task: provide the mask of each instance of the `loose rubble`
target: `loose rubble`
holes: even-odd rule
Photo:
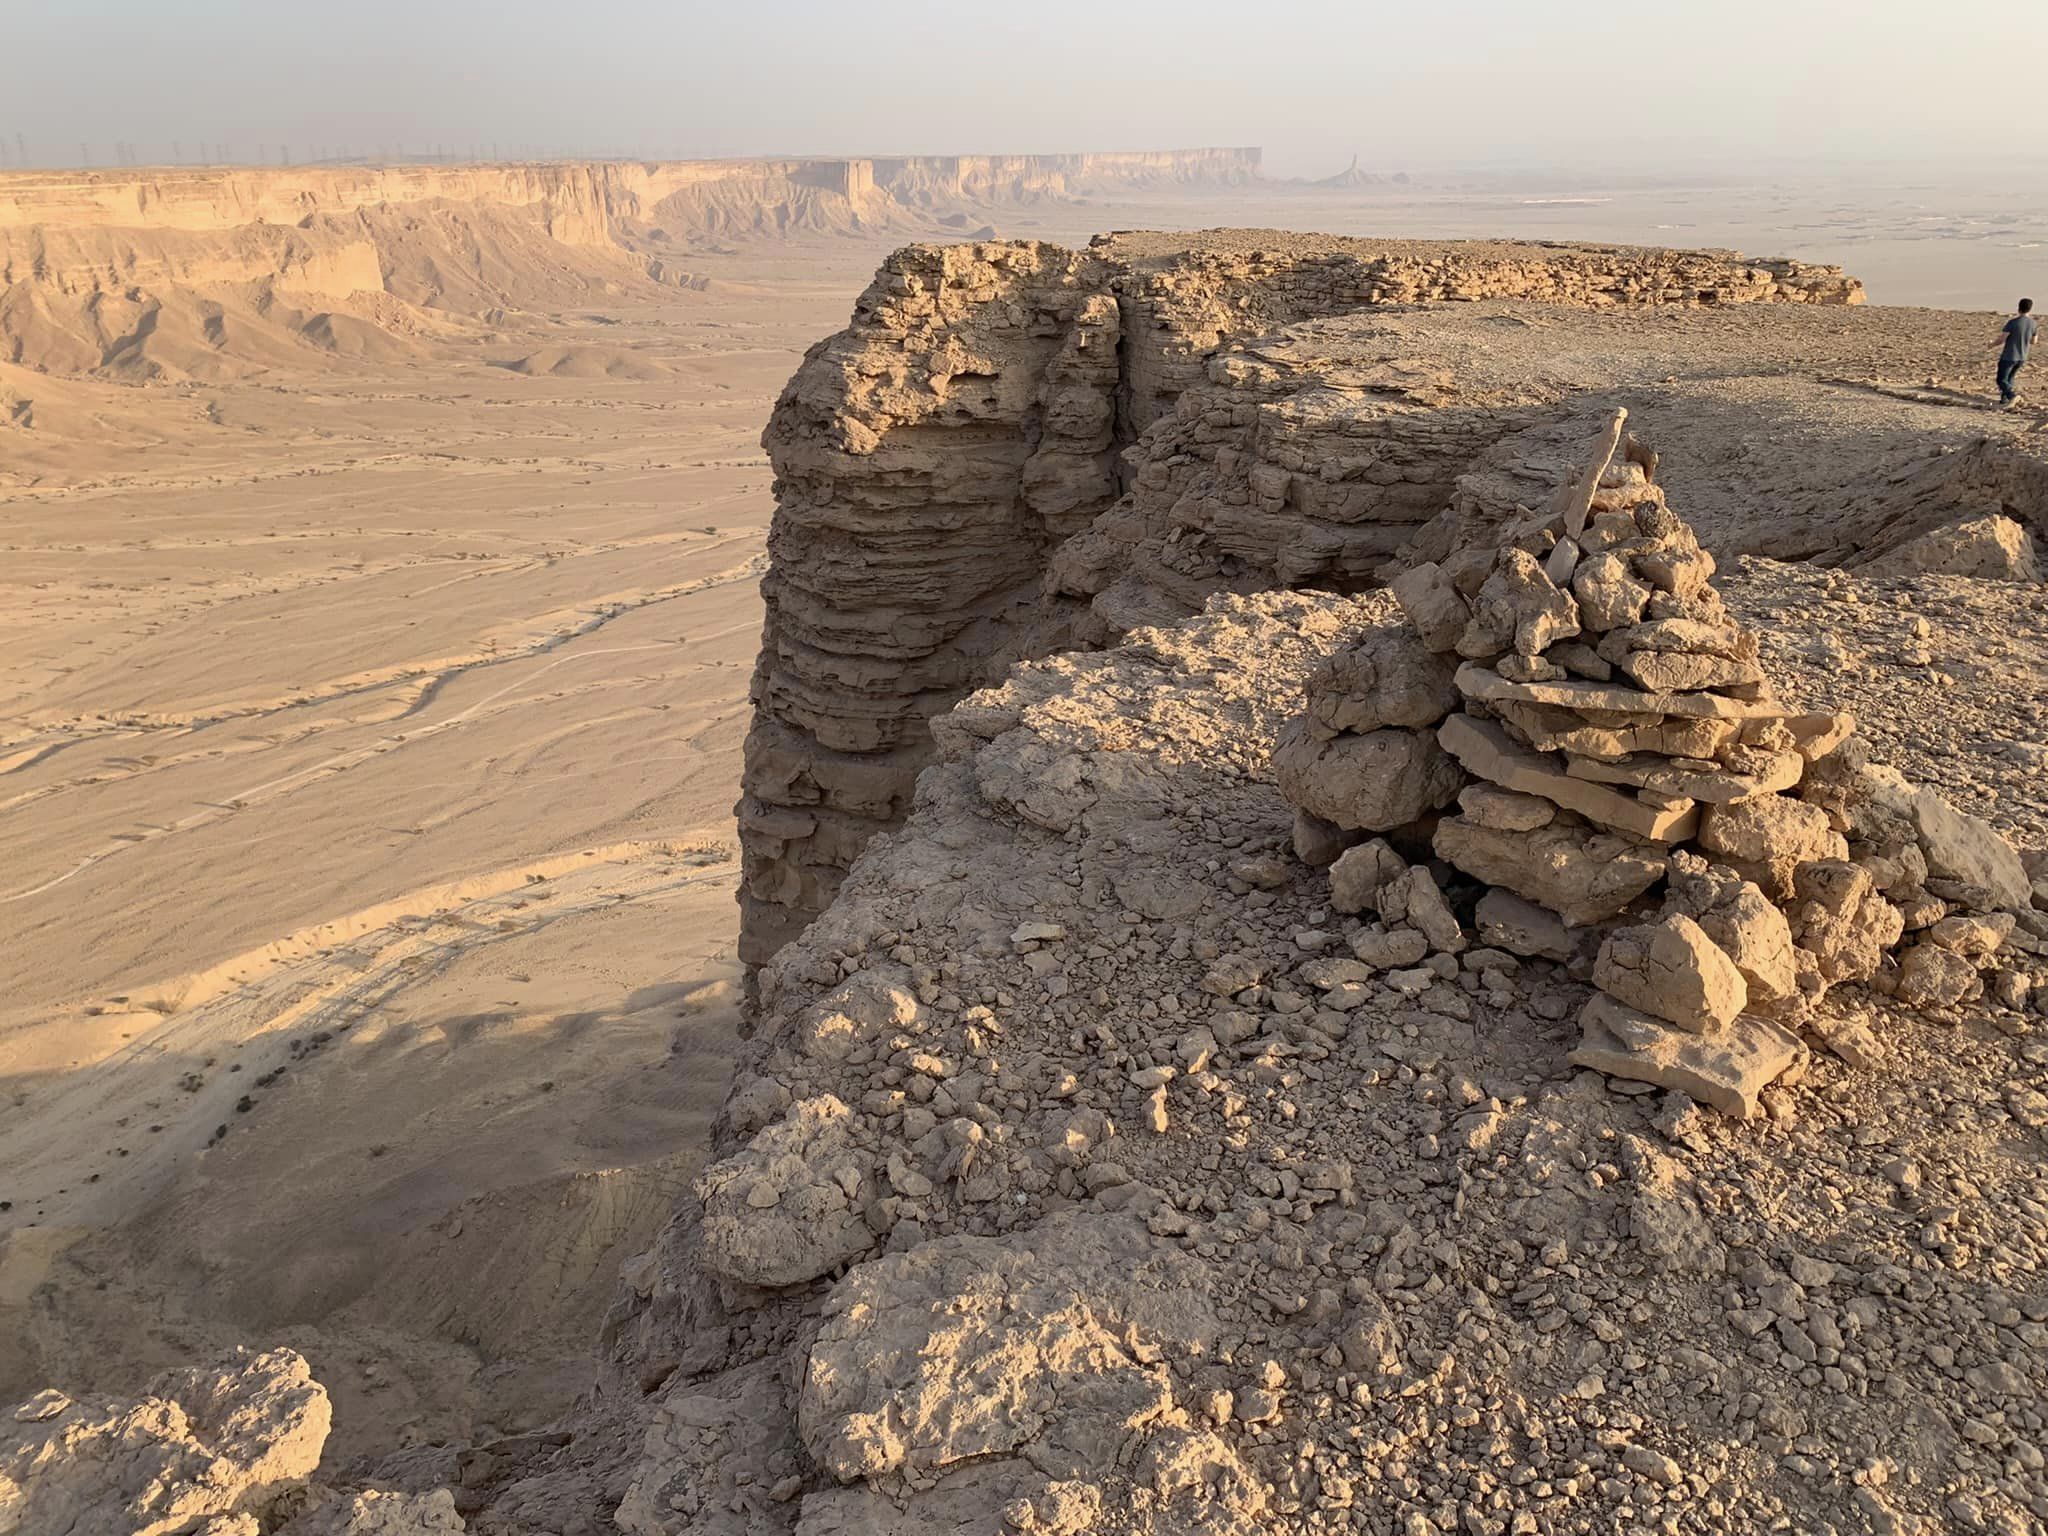
[[[1712,582],[1716,565],[1652,479],[1658,455],[1629,435],[1616,411],[1586,462],[1537,513],[1522,508],[1492,543],[1407,569],[1391,585],[1408,625],[1371,632],[1310,675],[1304,710],[1275,747],[1276,782],[1298,811],[1338,833],[1383,832],[1429,850],[1460,874],[1557,914],[1565,933],[1494,916],[1493,938],[1512,953],[1579,959],[1601,993],[1584,1006],[1577,1062],[1608,1074],[1682,1092],[1732,1114],[1754,1116],[1771,1081],[1806,1070],[1806,1046],[1796,1032],[1831,985],[1868,982],[1918,1007],[1951,1007],[1981,993],[1973,965],[1991,963],[2032,891],[2020,857],[1995,831],[1866,759],[1848,716],[1803,713],[1776,700],[1756,637],[1731,617]],[[1407,861],[1380,842],[1361,881],[1354,848],[1331,863],[1331,900],[1340,911],[1371,908],[1414,927]],[[1435,739],[1472,784],[1428,761],[1399,782],[1318,771],[1381,741],[1422,739],[1433,723]],[[1452,666],[1449,687],[1403,690],[1397,731],[1378,692],[1379,678],[1438,678]],[[1861,1039],[1818,1031],[1813,1043],[1865,1055]],[[1457,953],[1455,918],[1424,952]],[[1390,912],[1376,893],[1397,890],[1404,910]],[[1418,863],[1412,873],[1437,899],[1435,879]]]
[[[1391,683],[1431,675],[1397,594],[1219,596],[1191,623],[1020,668],[934,722],[936,751],[904,831],[872,846],[829,911],[762,971],[762,1020],[735,1088],[724,1150],[654,1256],[612,1336],[620,1374],[663,1384],[621,1521],[635,1536],[704,1531],[1250,1532],[1863,1529],[1961,1517],[2011,1533],[2048,1514],[2048,1478],[2029,1468],[2048,1376],[2048,1182],[2033,1121],[2048,1127],[2034,1012],[1970,1033],[1900,981],[1956,960],[1985,993],[2036,994],[2033,922],[1929,873],[1910,793],[1902,814],[1844,721],[1775,701],[1767,678],[1655,695],[1724,697],[1741,711],[1653,717],[1732,722],[1712,756],[1610,750],[1583,760],[1694,795],[1697,815],[1773,796],[1799,807],[1740,845],[1761,879],[1798,838],[1783,901],[1689,837],[1620,832],[1547,795],[1471,777],[1408,826],[1341,825],[1289,803],[1287,758],[1387,730],[1415,734],[1423,707],[1506,731],[1488,691]],[[733,1169],[770,1167],[778,1127],[828,1093],[847,1109],[844,1144],[801,1176],[849,1190],[866,1246],[793,1285],[762,1288],[731,1272],[726,1221],[777,1230],[779,1205],[732,1204]],[[1590,911],[1569,919],[1432,846],[1468,823],[1473,845]],[[1703,574],[1682,617],[1755,660]],[[1631,779],[1580,779],[1513,736],[1562,796]],[[1634,513],[1655,481],[1600,486]],[[1556,867],[1509,854],[1550,834]],[[1516,670],[1509,649],[1447,666]]]

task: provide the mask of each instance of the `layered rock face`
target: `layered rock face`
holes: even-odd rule
[[[435,327],[407,307],[481,315],[501,309],[570,307],[648,282],[689,282],[691,253],[707,241],[823,234],[912,236],[974,225],[999,210],[1090,192],[1236,185],[1258,176],[1255,148],[1119,154],[438,165],[251,167],[0,173],[0,361],[58,374],[110,373],[133,378],[178,377],[186,368],[141,355],[189,351],[207,377],[268,365],[322,339],[330,310],[402,340]]]
[[[1050,551],[1107,507],[1118,490],[1112,462],[1120,314],[1092,257],[1037,243],[978,247],[912,247],[892,257],[860,302],[851,328],[814,349],[780,401],[765,440],[776,468],[778,505],[763,589],[767,611],[739,815],[746,855],[743,955],[758,964],[822,908],[867,837],[902,818],[916,773],[932,755],[925,721],[1007,663],[1050,647],[1058,632],[1038,605],[1041,569]]]
[[[1106,236],[1082,254],[1036,243],[909,248],[889,259],[843,333],[813,350],[785,393],[764,439],[778,478],[768,609],[740,816],[747,857],[742,950],[757,965],[822,909],[868,835],[899,820],[931,747],[923,722],[1018,659],[1193,613],[1212,591],[1311,585],[1357,590],[1447,502],[1477,453],[1557,401],[1560,382],[1542,378],[1469,392],[1442,361],[1400,358],[1332,368],[1309,323],[1270,347],[1218,347],[1270,327],[1392,305],[1507,297],[1581,308],[1857,303],[1861,288],[1836,269],[1640,248],[1353,241],[1224,231],[1198,240]]]

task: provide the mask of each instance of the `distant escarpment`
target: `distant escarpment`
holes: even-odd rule
[[[194,168],[0,173],[0,363],[56,374],[94,374],[132,381],[229,378],[334,352],[388,354],[452,321],[589,302],[637,286],[692,282],[690,258],[739,240],[805,235],[927,235],[976,229],[1005,208],[1090,194],[1176,186],[1224,187],[1258,177],[1257,149],[1204,149],[1102,154],[512,164]]]
[[[1861,285],[1834,267],[1654,248],[1479,242],[1379,242],[1256,231],[1215,231],[1199,236],[1115,235],[1078,252],[1036,242],[907,247],[885,263],[844,331],[813,348],[781,399],[764,439],[777,475],[778,509],[740,817],[746,854],[742,953],[759,964],[823,910],[866,840],[904,816],[917,773],[933,755],[926,721],[1015,662],[1193,614],[1213,591],[1313,586],[1353,592],[1445,508],[1493,494],[1489,482],[1460,486],[1490,448],[1557,414],[1560,400],[1671,372],[1670,347],[1690,335],[1644,317],[1755,308],[1845,311],[1862,301]],[[1746,343],[1708,328],[1717,357]],[[1540,445],[1528,445],[1539,478],[1553,469]],[[1574,363],[1569,350],[1591,346],[1608,354]]]

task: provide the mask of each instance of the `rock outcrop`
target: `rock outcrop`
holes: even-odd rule
[[[902,829],[869,845],[825,914],[762,967],[759,1012],[704,1184],[644,1261],[611,1329],[616,1400],[646,1404],[619,1524],[636,1535],[949,1530],[1254,1532],[1605,1527],[1652,1508],[1733,1531],[1848,1528],[1872,1509],[1853,1471],[1885,1455],[1884,1511],[1924,1519],[1954,1496],[2012,1530],[2048,1488],[2003,1449],[2015,1407],[2046,1387],[2019,1281],[1997,1323],[1970,1266],[1926,1261],[1931,1241],[2043,1263],[2032,1149],[1969,1166],[1999,1189],[1946,1228],[1915,1190],[1956,1130],[2031,1114],[2018,1013],[1992,1032],[1937,1023],[1958,981],[2028,997],[2048,913],[2001,914],[1958,881],[1933,915],[1919,825],[1860,743],[1748,682],[1650,690],[1619,669],[1641,655],[1762,658],[1720,631],[1755,634],[1702,575],[1687,615],[1650,615],[1649,571],[1699,570],[1652,479],[1619,474],[1593,491],[1646,611],[1610,630],[1531,627],[1532,663],[1577,645],[1638,697],[1724,697],[1749,707],[1715,758],[1604,752],[1620,779],[1561,777],[1645,807],[1694,789],[1693,822],[1728,788],[1816,808],[1847,857],[1796,861],[1787,905],[1686,837],[1613,831],[1547,794],[1471,778],[1452,801],[1387,834],[1298,817],[1280,768],[1293,743],[1502,722],[1464,668],[1523,670],[1488,637],[1524,629],[1468,605],[1446,658],[1427,649],[1393,594],[1216,594],[1197,619],[1015,668],[933,721],[934,752]],[[1614,907],[1575,926],[1430,854],[1430,824],[1515,837],[1612,838],[1610,857],[1560,861]],[[729,1262],[744,1228],[782,1252],[785,1182],[844,1193],[851,1221],[765,1285]],[[796,1160],[758,1203],[739,1189],[784,1164],[782,1136],[828,1094],[843,1109],[829,1154]],[[1794,782],[1737,749],[1747,727],[1773,725],[1819,754]],[[1607,635],[1663,624],[1715,630],[1713,649],[1600,648]],[[1909,1376],[1924,1437],[1889,1440],[1900,1408],[1876,1377]],[[1903,901],[1929,920],[1903,952],[1868,923]],[[1562,612],[1514,560],[1513,609]],[[1965,1374],[1917,1371],[1936,1346]]]
[[[1554,383],[1531,381],[1466,399],[1445,366],[1399,359],[1361,369],[1329,368],[1311,322],[1393,306],[1506,297],[1575,308],[1858,303],[1861,288],[1834,268],[1632,247],[1380,242],[1225,232],[1199,238],[1106,236],[1081,253],[1033,242],[908,248],[891,257],[858,303],[849,329],[814,348],[783,396],[763,440],[778,475],[768,607],[740,817],[747,869],[742,901],[744,958],[758,965],[823,909],[869,836],[902,820],[917,772],[933,755],[925,722],[1018,660],[1195,613],[1212,591],[1311,585],[1357,591],[1445,504],[1477,453],[1557,400]],[[1309,321],[1305,334],[1280,346],[1224,352],[1235,339]]]
[[[1564,934],[1496,913],[1491,925],[1509,949],[1534,957],[1595,944],[1578,1063],[1679,1092],[1741,1117],[1758,1113],[1763,1088],[1805,1064],[1797,1027],[1832,984],[1885,980],[1905,1001],[1950,1007],[1979,990],[1964,956],[1989,959],[2031,899],[2018,855],[1991,829],[1864,760],[1848,716],[1802,713],[1776,699],[1756,636],[1731,617],[1712,582],[1716,566],[1654,480],[1659,456],[1624,432],[1625,412],[1614,412],[1578,473],[1564,477],[1540,512],[1519,507],[1492,547],[1470,544],[1394,578],[1407,626],[1359,641],[1309,678],[1304,711],[1275,748],[1276,783],[1301,815],[1336,835],[1370,830],[1429,844],[1453,869],[1557,915]],[[1422,917],[1413,890],[1440,907],[1436,883],[1381,843],[1364,877],[1349,868],[1359,849],[1331,864],[1331,902],[1342,912],[1368,907],[1419,932],[1415,957],[1464,948],[1456,919]],[[1946,907],[1921,883],[1936,874],[1979,913],[1893,957],[1907,928],[1903,907],[1936,919]],[[1376,710],[1378,679],[1435,679],[1452,666],[1448,689],[1409,685]],[[1414,744],[1433,735],[1447,756],[1443,767],[1417,759]],[[1392,741],[1408,748],[1398,776],[1385,770]],[[1645,903],[1667,884],[1661,912]],[[1457,814],[1435,816],[1456,795]]]
[[[0,1531],[10,1536],[255,1536],[286,1493],[301,1486],[317,1466],[332,1420],[328,1398],[303,1359],[288,1350],[256,1355],[241,1351],[216,1363],[166,1372],[139,1399],[73,1398],[53,1388],[16,1407],[0,1425]]]

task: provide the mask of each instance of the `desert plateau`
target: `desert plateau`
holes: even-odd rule
[[[2048,289],[2048,213],[2003,210],[1998,186],[1659,179],[1271,175],[1256,148],[1151,152],[0,169],[0,1536],[783,1536],[2042,1532],[2048,1507],[2048,409],[1998,406],[1987,347],[2018,284]]]

